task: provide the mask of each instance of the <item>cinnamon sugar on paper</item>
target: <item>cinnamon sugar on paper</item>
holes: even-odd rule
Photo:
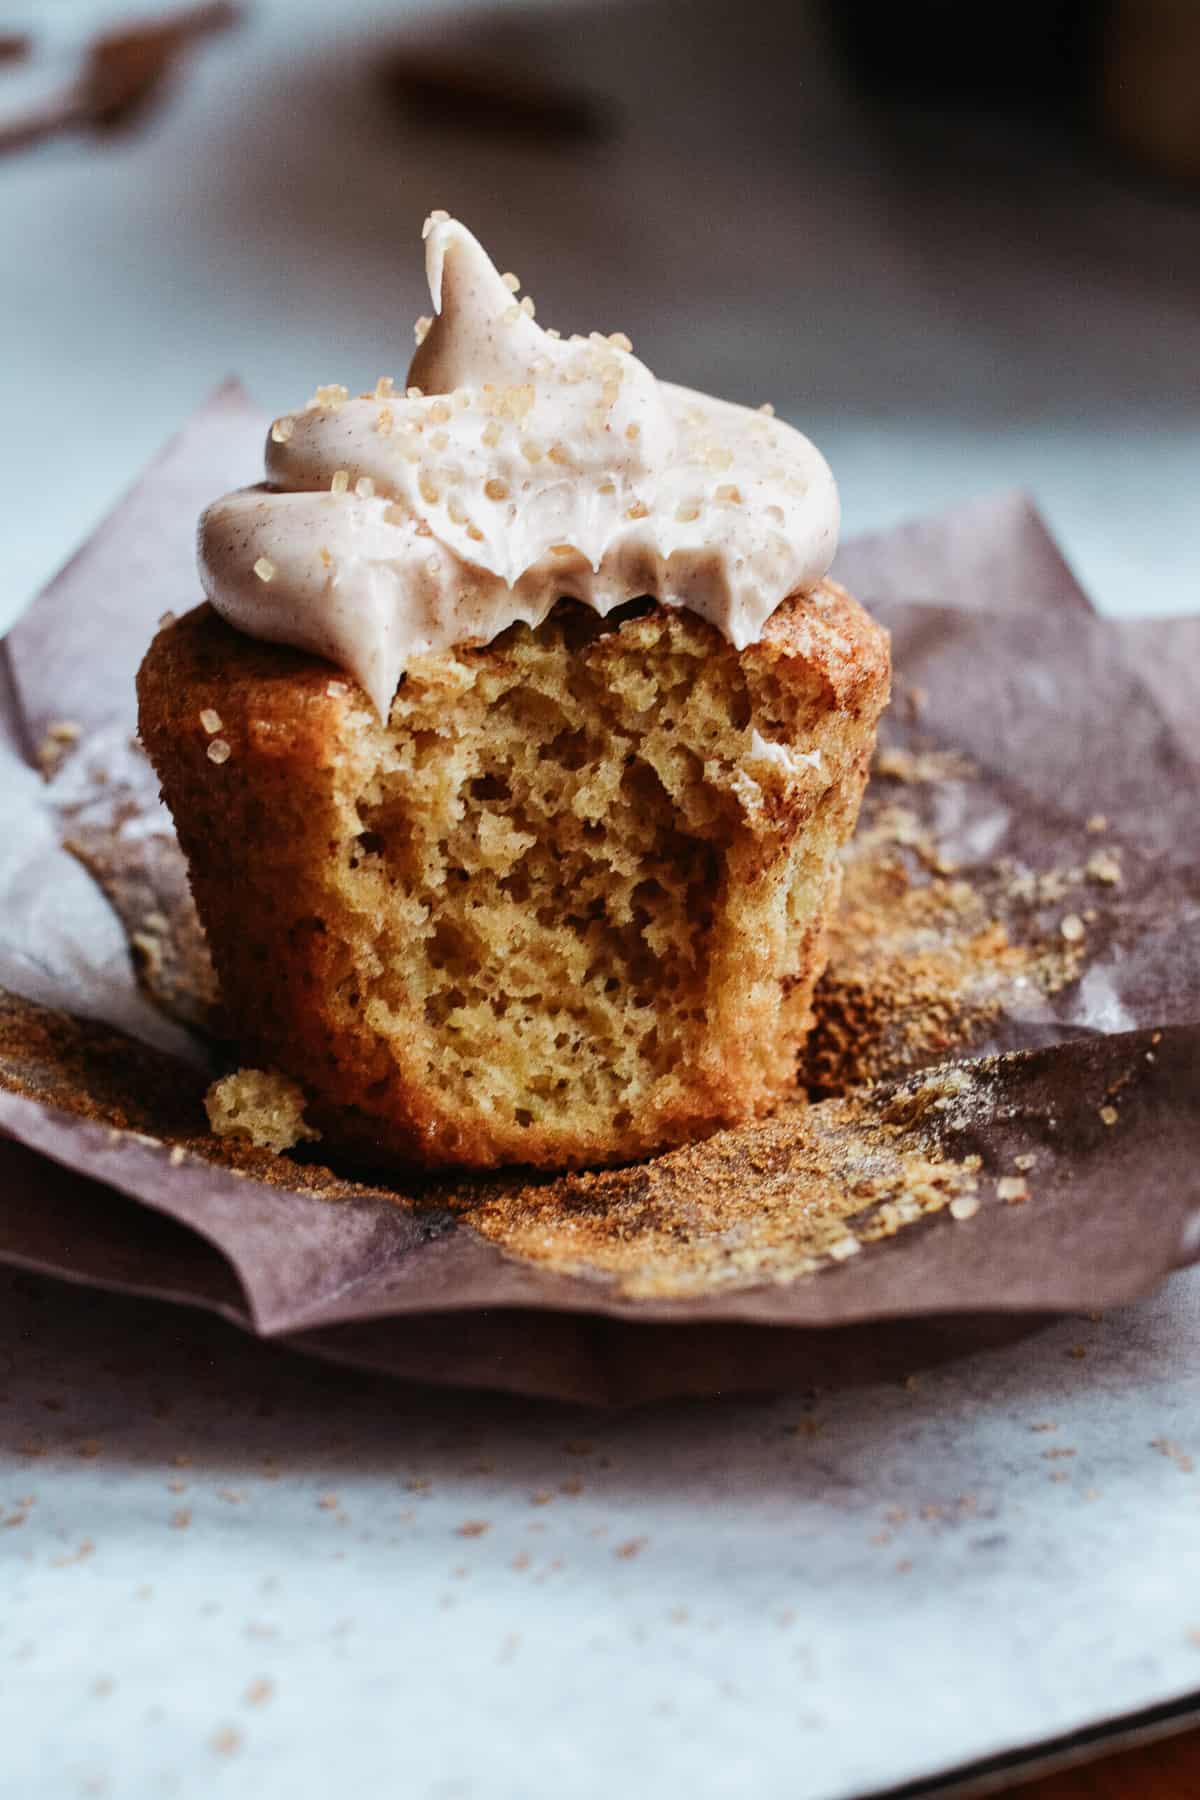
[[[1041,920],[1037,909],[1067,896],[1088,878],[1082,869],[1016,870],[1003,863],[960,872],[930,823],[941,784],[972,778],[969,764],[949,752],[912,752],[880,751],[874,783],[868,788],[857,834],[846,850],[842,904],[829,932],[829,963],[813,998],[816,1023],[806,1062],[806,1078],[817,1093],[837,1093],[950,1056],[978,1041],[1004,1015],[1034,995],[1052,996],[1079,977],[1087,957],[1086,930],[1073,913],[1053,924]],[[896,801],[888,777],[908,784],[905,803]]]
[[[663,1155],[637,1168],[580,1174],[545,1183],[492,1180],[438,1195],[455,1215],[508,1252],[566,1274],[604,1275],[628,1298],[687,1298],[768,1282],[787,1282],[848,1261],[862,1249],[946,1209],[959,1221],[972,1217],[980,1160],[976,1155],[956,1160],[942,1150],[940,1132],[979,1097],[967,1068],[938,1069],[895,1094],[859,1093],[810,1105],[800,1098],[766,1120]]]

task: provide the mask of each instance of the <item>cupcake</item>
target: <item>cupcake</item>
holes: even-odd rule
[[[189,863],[192,886],[242,1055],[300,1084],[309,1128],[371,1162],[486,1168],[513,1162],[555,1168],[628,1161],[762,1114],[795,1088],[839,880],[839,852],[854,827],[890,673],[886,635],[826,573],[836,545],[839,501],[827,464],[808,440],[773,417],[656,381],[621,335],[560,338],[462,225],[439,213],[424,228],[433,317],[420,320],[407,384],[353,397],[332,386],[270,429],[265,483],[219,499],[200,520],[200,566],[207,602],[157,634],[139,672],[140,728]]]

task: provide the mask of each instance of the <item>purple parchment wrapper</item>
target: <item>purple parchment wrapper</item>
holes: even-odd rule
[[[329,1174],[315,1161],[226,1156],[205,1134],[201,1100],[214,1054],[193,999],[157,1016],[139,986],[135,959],[114,949],[114,917],[97,892],[79,895],[67,927],[40,898],[72,862],[57,842],[141,844],[107,888],[124,910],[183,905],[179,859],[144,760],[131,751],[134,672],[160,615],[196,604],[191,531],[200,506],[253,470],[265,422],[232,384],[202,409],[9,635],[1,710],[12,759],[63,761],[47,788],[27,781],[8,820],[0,978],[11,990],[0,1045],[0,1259],[74,1280],[212,1308],[242,1326],[316,1353],[417,1379],[623,1404],[674,1393],[871,1379],[1016,1335],[1058,1312],[1106,1307],[1144,1294],[1200,1248],[1200,735],[1190,698],[1200,666],[1200,620],[1113,624],[1097,619],[1031,505],[1011,495],[845,546],[835,571],[892,630],[898,699],[885,728],[883,772],[942,758],[952,777],[935,783],[876,776],[872,798],[910,807],[957,878],[1005,877],[1043,933],[1086,911],[1086,956],[1058,987],[1016,982],[973,1034],[969,1074],[988,1104],[946,1118],[945,1155],[978,1161],[978,1208],[961,1220],[943,1211],[802,1278],[733,1283],[684,1297],[633,1291],[594,1268],[550,1266],[476,1227],[500,1183],[368,1185]],[[1101,818],[1104,846],[1119,857],[1120,881],[1083,882]],[[539,1203],[579,1207],[584,1187],[568,1177],[539,1186]],[[1029,1204],[1005,1204],[1003,1177],[1033,1167]],[[612,1205],[627,1203],[634,1175],[612,1176]]]

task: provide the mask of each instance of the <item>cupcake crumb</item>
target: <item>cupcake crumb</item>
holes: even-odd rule
[[[37,751],[37,762],[42,773],[48,780],[55,774],[70,749],[77,745],[82,736],[83,727],[77,722],[70,719],[51,722]]]
[[[300,1142],[318,1140],[321,1134],[304,1121],[305,1096],[299,1086],[278,1071],[242,1068],[212,1084],[205,1095],[205,1106],[212,1132],[220,1138],[246,1139],[254,1146],[279,1154]]]

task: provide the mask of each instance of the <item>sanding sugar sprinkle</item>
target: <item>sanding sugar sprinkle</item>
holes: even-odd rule
[[[231,754],[231,745],[224,739],[216,736],[209,743],[205,752],[209,761],[217,765],[224,764],[229,758]]]
[[[1104,886],[1114,886],[1120,884],[1122,877],[1122,868],[1117,853],[1106,850],[1098,852],[1089,859],[1086,865],[1085,872],[1089,880]]]

